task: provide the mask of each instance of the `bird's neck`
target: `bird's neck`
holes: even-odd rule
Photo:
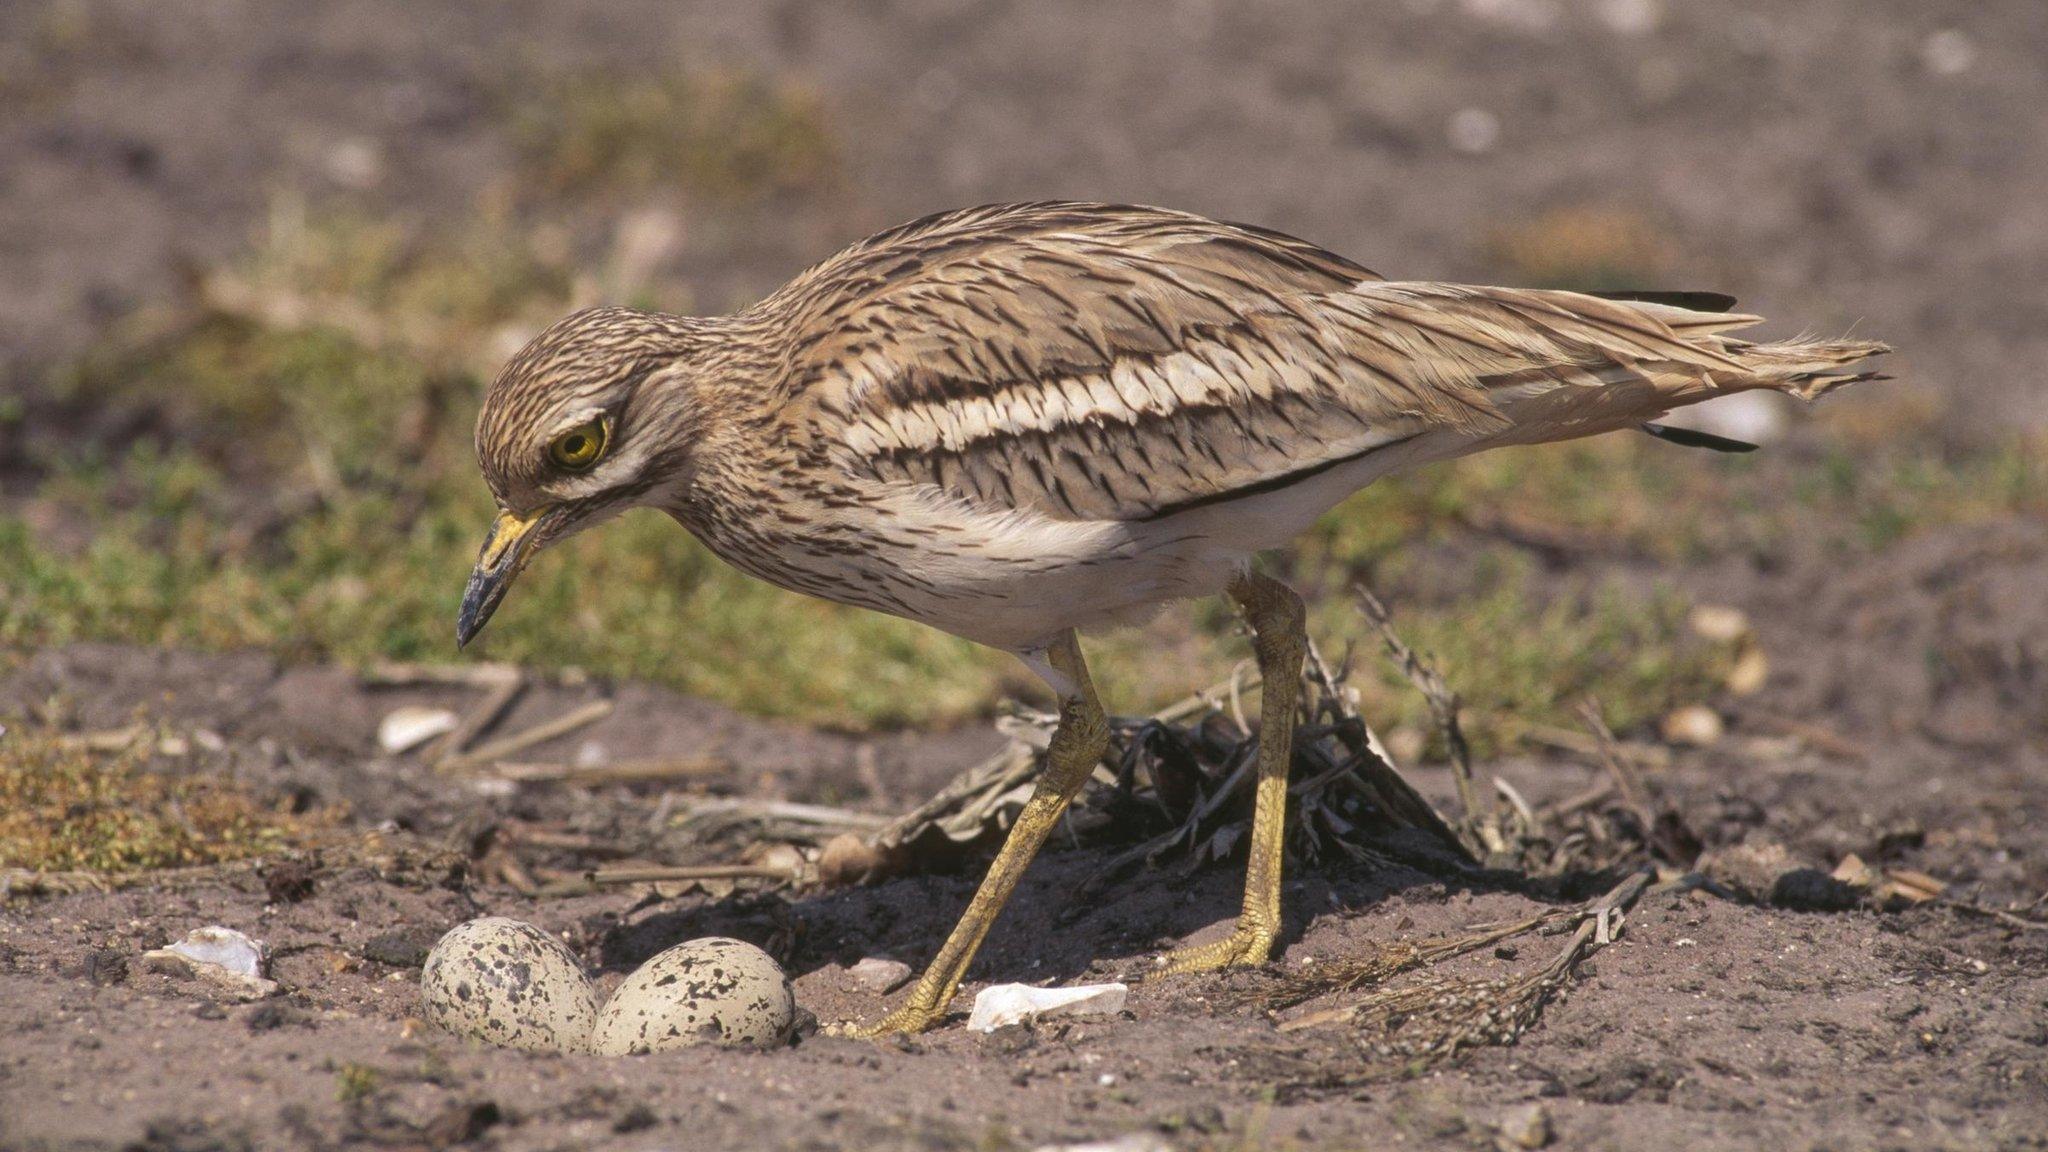
[[[651,374],[642,386],[646,422],[661,429],[652,440],[667,447],[653,472],[666,478],[658,499],[649,500],[683,517],[696,502],[696,490],[714,474],[738,465],[743,470],[757,466],[764,442],[777,452],[789,446],[788,414],[782,388],[789,346],[782,327],[760,308],[730,315],[693,317],[654,314],[649,320],[674,336],[676,352],[671,362]]]

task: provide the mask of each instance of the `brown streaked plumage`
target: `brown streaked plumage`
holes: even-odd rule
[[[1271,717],[1292,716],[1301,649],[1299,599],[1247,567],[1254,553],[1284,544],[1345,495],[1390,472],[1495,446],[1561,440],[1647,424],[1668,410],[1733,392],[1764,388],[1809,397],[1869,376],[1852,365],[1887,349],[1864,341],[1748,342],[1726,334],[1758,322],[1706,294],[1648,294],[1627,301],[1566,292],[1391,281],[1291,236],[1159,209],[1076,203],[997,205],[932,216],[868,238],[807,271],[753,308],[727,317],[687,319],[614,308],[579,312],[551,327],[509,363],[491,388],[478,424],[478,458],[502,510],[467,594],[458,634],[466,642],[539,547],[633,504],[664,508],[734,566],[789,589],[908,617],[1020,655],[1061,694],[1064,719],[1050,769],[969,911],[905,1006],[878,1027],[915,1030],[936,1021],[1017,874],[1101,752],[1102,720],[1074,638],[1078,631],[1123,622],[1167,600],[1228,590],[1253,622]],[[1266,729],[1246,908],[1230,940],[1176,955],[1174,971],[1263,961],[1277,926],[1280,835],[1290,732],[1279,722]],[[558,443],[582,435],[603,441],[595,463],[564,466]]]

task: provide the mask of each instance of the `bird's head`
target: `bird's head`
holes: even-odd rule
[[[682,473],[678,458],[690,440],[683,394],[696,335],[682,318],[607,306],[576,312],[546,329],[505,365],[489,389],[477,422],[475,442],[479,463],[499,510],[466,588],[457,623],[458,645],[466,644],[484,626],[523,567],[544,547],[638,504],[662,503]]]

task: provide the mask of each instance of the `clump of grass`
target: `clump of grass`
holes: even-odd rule
[[[1576,706],[1588,696],[1598,698],[1610,723],[1619,730],[1645,726],[1677,705],[1713,697],[1729,672],[1734,650],[1691,637],[1684,625],[1690,602],[1673,590],[1644,595],[1603,584],[1578,582],[1561,589],[1540,590],[1528,558],[1500,551],[1482,559],[1476,589],[1449,600],[1401,608],[1398,621],[1403,636],[1456,686],[1467,707],[1466,730],[1475,753],[1484,758],[1511,746],[1532,725],[1573,726]],[[1426,705],[1394,667],[1373,658],[1369,647],[1360,653],[1367,674],[1354,681],[1363,695],[1362,707],[1376,725],[1435,733]],[[1315,607],[1312,620],[1322,635],[1362,635],[1355,604],[1335,590]]]
[[[91,751],[52,735],[12,731],[0,739],[0,867],[53,871],[127,872],[226,862],[268,854],[305,841],[318,828],[319,820],[291,816],[263,806],[245,792],[220,778],[171,776],[148,770],[139,745],[120,752]]]
[[[679,68],[649,76],[598,70],[545,77],[531,84],[514,105],[511,125],[528,175],[539,188],[556,194],[579,196],[672,190],[723,203],[814,189],[831,183],[838,170],[837,152],[818,99],[804,88],[751,73]]]
[[[382,1077],[377,1069],[367,1065],[351,1062],[341,1065],[336,1072],[336,1097],[339,1102],[346,1105],[357,1104],[374,1094]]]
[[[1509,281],[1534,286],[1590,291],[1656,287],[1670,261],[1669,244],[1659,229],[1637,213],[1614,207],[1581,205],[1551,210],[1529,221],[1497,229],[1487,243],[1488,256],[1502,267]]]

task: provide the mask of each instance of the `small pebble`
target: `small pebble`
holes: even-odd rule
[[[362,958],[396,968],[421,968],[443,935],[441,928],[427,925],[408,925],[372,937],[363,944],[359,953]]]
[[[1448,121],[1446,132],[1448,142],[1455,151],[1470,155],[1485,154],[1498,143],[1501,133],[1500,119],[1494,113],[1480,108],[1465,108],[1454,113]]]
[[[1532,1150],[1547,1147],[1554,1138],[1551,1117],[1546,1107],[1539,1101],[1512,1109],[1503,1116],[1500,1125],[1501,1142],[1506,1148]]]
[[[1704,747],[1714,744],[1725,734],[1725,723],[1714,710],[1703,705],[1689,705],[1674,710],[1666,715],[1660,723],[1660,732],[1668,743],[1687,746]]]
[[[848,969],[847,974],[856,983],[867,990],[885,994],[894,991],[909,981],[913,973],[909,965],[896,960],[878,957],[869,957],[863,959]]]

